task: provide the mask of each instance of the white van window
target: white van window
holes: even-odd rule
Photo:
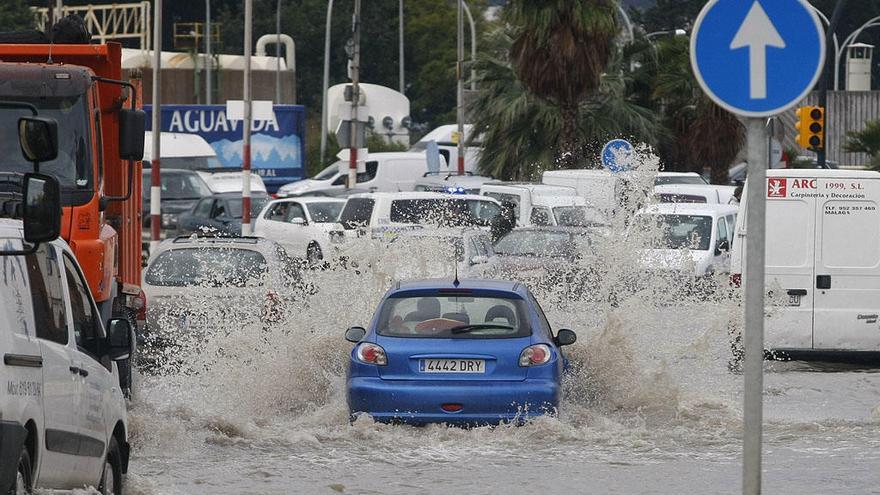
[[[726,217],[728,226],[729,234],[729,236],[731,240],[735,237],[736,223],[736,215],[730,215]]]
[[[37,337],[64,345],[68,344],[68,333],[61,276],[55,249],[44,244],[39,246],[37,252],[26,256],[26,262],[29,279]]]
[[[97,359],[100,354],[100,341],[103,336],[99,319],[91,303],[88,293],[89,289],[76,267],[75,263],[65,254],[64,262],[71,305],[75,339],[78,349]]]
[[[877,204],[871,201],[829,201],[824,204],[820,219],[822,231],[821,259],[824,266],[831,268],[874,268],[880,264],[880,212],[877,208]],[[856,234],[859,241],[852,242]]]
[[[264,217],[267,220],[283,222],[286,219],[288,210],[290,207],[290,202],[280,202],[273,205],[268,210]]]
[[[365,198],[349,198],[339,216],[339,221],[345,229],[350,230],[368,225],[374,208],[374,200]]]
[[[514,210],[516,217],[519,218],[520,214],[520,197],[517,195],[505,193],[491,192],[486,192],[485,195],[492,198],[496,199],[500,202],[509,201],[515,205]]]
[[[814,208],[812,204],[799,200],[787,200],[785,201],[768,201],[766,212],[766,245],[774,248],[766,250],[766,265],[772,267],[799,267],[813,264],[812,244],[813,240],[807,227],[814,223]]]
[[[530,221],[533,225],[540,226],[552,226],[550,211],[547,207],[533,207],[530,217]]]
[[[357,173],[356,183],[362,183],[372,181],[376,177],[378,169],[378,161],[370,161],[365,163],[365,167],[366,171],[362,173]]]

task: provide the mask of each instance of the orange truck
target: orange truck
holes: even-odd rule
[[[140,108],[140,80],[122,81],[121,44],[0,44],[0,100],[28,103],[36,107],[40,117],[54,118],[58,123],[58,154],[56,159],[39,163],[39,172],[57,177],[61,185],[62,207],[62,237],[69,243],[83,271],[104,323],[115,317],[128,318],[134,327],[146,303],[141,288],[141,161],[144,144],[144,115]],[[24,109],[1,108],[0,116],[0,141],[0,174],[32,172],[33,164],[24,160],[18,148],[16,134],[18,118],[31,115]],[[130,393],[130,362],[119,368],[123,390]]]

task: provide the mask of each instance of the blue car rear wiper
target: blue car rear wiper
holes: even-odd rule
[[[486,329],[498,329],[513,330],[514,328],[513,326],[489,323],[485,323],[483,324],[469,324],[457,326],[450,329],[450,332],[453,334],[465,333],[470,332],[475,330]]]

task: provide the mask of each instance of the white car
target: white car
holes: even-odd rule
[[[372,193],[352,195],[347,201],[339,217],[339,223],[347,236],[369,235],[374,238],[382,238],[389,234],[416,228],[433,227],[481,227],[488,228],[495,217],[500,214],[500,204],[495,200],[486,196],[450,194],[429,192],[408,192],[404,193]]]
[[[577,194],[577,190],[572,187],[556,185],[525,183],[508,183],[494,182],[484,184],[481,189],[482,195],[496,199],[502,203],[506,201],[513,204],[518,227],[539,226],[551,226],[582,227],[607,223],[607,217]]]
[[[0,381],[0,493],[24,494],[38,488],[68,490],[92,486],[108,494],[121,494],[129,459],[129,428],[125,401],[119,385],[119,371],[116,362],[129,358],[133,350],[130,323],[123,319],[111,319],[105,328],[84,276],[69,246],[62,239],[40,244],[32,254],[14,255],[9,250],[22,250],[22,221],[3,218],[0,222],[0,243],[3,247],[3,275],[0,279]]]
[[[201,171],[199,173],[213,192],[220,193],[241,192],[243,188],[244,175],[241,171],[225,172],[217,172],[213,173]],[[265,185],[261,177],[254,173],[250,173],[250,189],[252,193],[256,192],[266,194],[267,190]]]
[[[437,192],[455,194],[480,194],[480,190],[483,184],[496,180],[491,177],[478,175],[474,175],[469,173],[462,175],[455,173],[443,172],[445,173],[427,173],[419,180],[414,184],[414,191]]]
[[[640,210],[633,219],[629,231],[631,240],[644,235],[640,257],[642,268],[655,272],[672,272],[682,275],[685,279],[707,277],[716,274],[725,274],[730,272],[730,254],[738,210],[735,206],[711,204],[672,203],[660,203]]]
[[[346,201],[342,199],[322,197],[300,197],[274,200],[268,203],[256,218],[254,229],[255,235],[274,240],[284,247],[290,256],[306,259],[313,267],[326,257],[330,257],[332,250],[330,243],[330,231],[334,230],[340,212]]]

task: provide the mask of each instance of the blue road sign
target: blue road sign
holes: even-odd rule
[[[623,139],[615,139],[605,144],[601,153],[601,158],[603,166],[611,172],[629,171],[633,166],[632,161],[633,160],[634,148],[631,143]]]
[[[720,106],[736,114],[751,117],[761,117],[780,113],[803,99],[814,87],[824,66],[825,52],[825,34],[818,18],[806,0],[710,0],[698,16],[691,38],[691,61],[697,80],[707,95]]]

